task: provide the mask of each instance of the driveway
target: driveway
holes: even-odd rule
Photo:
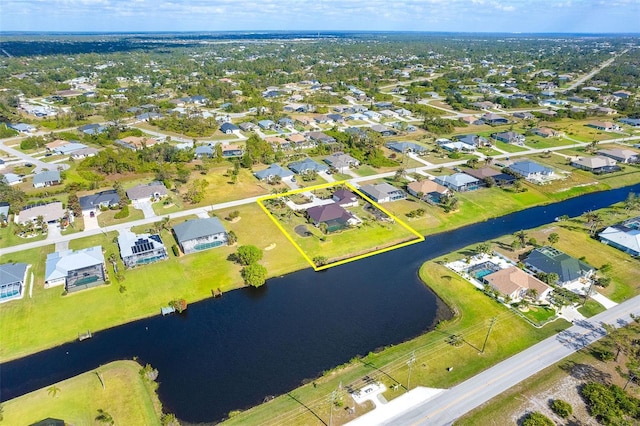
[[[151,201],[145,201],[140,200],[136,201],[133,201],[132,205],[134,206],[132,207],[139,209],[143,211],[144,217],[145,219],[150,218],[156,217],[156,214],[152,207],[152,205]]]
[[[87,230],[99,229],[100,227],[98,223],[97,217],[96,213],[92,218],[89,212],[83,212],[84,225],[84,229]]]

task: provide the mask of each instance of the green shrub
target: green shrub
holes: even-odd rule
[[[541,413],[539,412],[532,412],[527,415],[522,423],[522,426],[555,426],[555,423],[550,419]]]
[[[120,219],[125,218],[129,216],[129,209],[127,205],[124,205],[121,210],[114,215],[115,220],[116,219]]]
[[[564,419],[568,418],[573,412],[572,405],[567,402],[563,400],[559,399],[554,399],[550,405],[550,407],[555,414]]]
[[[179,255],[179,250],[178,246],[174,244],[172,247],[172,251],[174,255],[174,256],[178,257]]]

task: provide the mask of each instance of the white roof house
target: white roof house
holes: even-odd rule
[[[45,288],[64,284],[67,290],[100,284],[105,281],[104,258],[101,245],[75,251],[71,250],[67,250],[51,253],[47,256],[45,274]]]

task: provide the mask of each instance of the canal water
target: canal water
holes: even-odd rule
[[[419,279],[417,273],[421,263],[465,246],[547,223],[564,214],[574,216],[624,200],[630,192],[640,193],[640,185],[586,195],[555,204],[533,208],[429,237],[424,242],[319,272],[308,269],[270,280],[261,288],[232,291],[219,298],[191,304],[185,315],[157,316],[99,332],[90,340],[70,343],[0,365],[0,398],[4,401],[119,359],[130,359],[135,357],[159,370],[159,395],[165,410],[188,422],[214,422],[223,418],[232,410],[246,408],[262,402],[265,396],[282,394],[326,370],[384,346],[405,341],[433,328],[438,320],[450,317],[451,312]]]

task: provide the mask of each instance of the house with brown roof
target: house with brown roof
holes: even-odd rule
[[[525,272],[516,266],[511,266],[483,276],[482,281],[498,292],[505,298],[509,298],[513,301],[517,301],[528,295],[539,301],[544,300],[551,293],[552,288],[532,275]]]
[[[150,147],[158,143],[156,140],[150,138],[133,136],[129,136],[122,139],[115,140],[115,143],[121,146],[135,151],[142,149],[146,147]]]
[[[536,135],[539,136],[546,138],[549,137],[555,137],[560,136],[561,133],[553,129],[545,127],[540,127],[542,128],[536,128],[531,131]]]
[[[44,145],[46,147],[48,151],[53,151],[57,148],[67,145],[69,142],[65,140],[58,139]]]
[[[434,203],[439,203],[442,197],[450,194],[450,190],[444,186],[432,180],[426,179],[421,181],[416,181],[410,182],[407,186],[407,191],[412,195],[426,201],[430,201]]]
[[[307,209],[306,213],[309,220],[314,226],[319,227],[324,223],[326,226],[326,232],[334,232],[345,228],[350,225],[354,225],[359,222],[351,213],[338,204],[333,203],[324,205],[316,206]]]
[[[338,189],[332,194],[332,198],[334,202],[343,207],[350,207],[357,206],[359,201],[359,197],[351,191],[347,189]]]
[[[606,121],[607,122],[594,121],[596,122],[591,122],[586,125],[588,127],[594,128],[598,130],[605,131],[613,131],[620,130],[620,126],[612,122]]]

